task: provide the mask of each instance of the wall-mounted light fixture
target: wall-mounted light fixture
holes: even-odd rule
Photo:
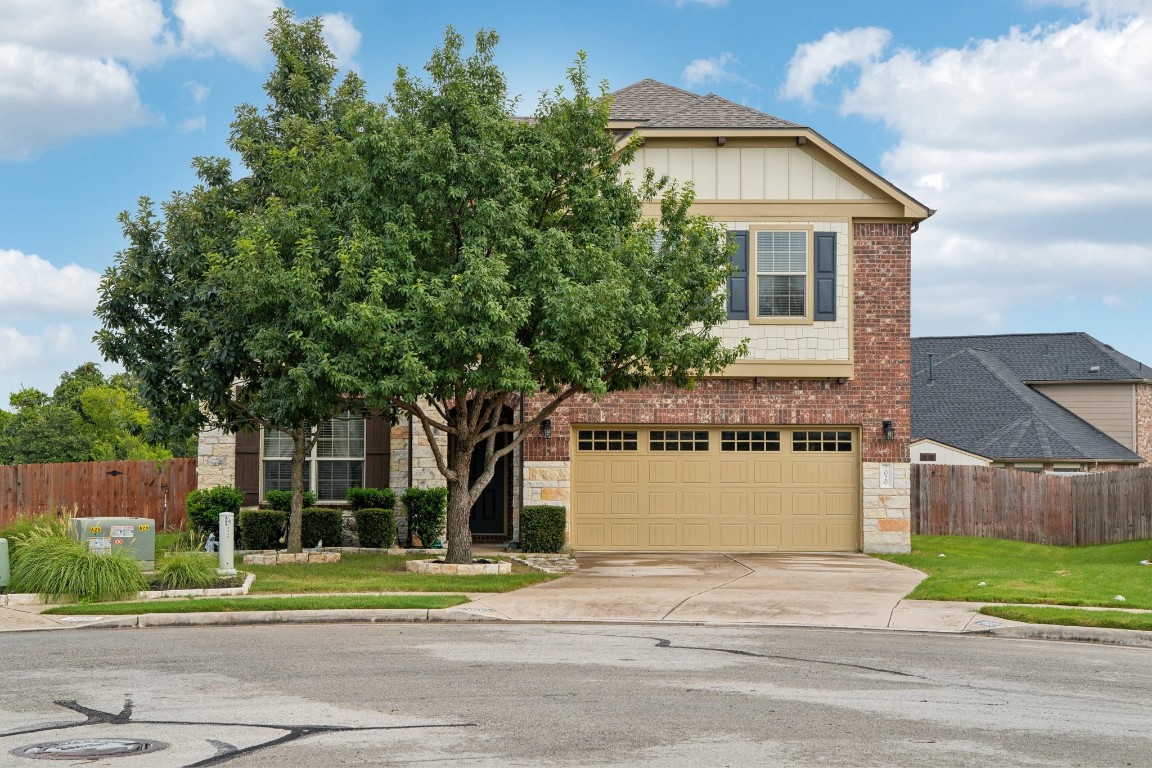
[[[552,422],[550,418],[545,418],[541,423],[541,428],[544,439],[550,439],[552,435]]]
[[[889,419],[885,419],[882,423],[882,428],[885,439],[892,440],[895,436],[895,431],[893,421]]]

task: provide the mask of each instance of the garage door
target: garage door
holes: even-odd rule
[[[854,551],[859,549],[860,469],[858,432],[851,428],[746,426],[729,427],[574,426],[573,431],[572,548],[587,551]]]

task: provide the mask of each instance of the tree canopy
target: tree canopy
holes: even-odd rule
[[[343,242],[353,219],[348,189],[358,178],[348,140],[358,129],[353,117],[364,102],[363,83],[352,73],[336,84],[337,71],[316,19],[294,24],[290,10],[279,9],[267,37],[278,64],[264,86],[270,101],[264,111],[246,103],[237,108],[228,146],[240,156],[247,174],[234,179],[228,159],[204,157],[192,161],[201,183],[189,192],[177,192],[163,206],[163,219],[157,218],[151,200],[141,199],[136,215],[120,215],[128,245],[103,277],[97,314],[104,324],[97,337],[101,351],[140,378],[143,397],[175,432],[187,433],[212,423],[230,432],[260,428],[281,430],[293,438],[293,493],[288,549],[299,552],[304,462],[313,445],[316,425],[348,408],[353,391],[333,363],[333,357],[358,342],[356,325],[346,310],[345,273],[357,274],[355,248]]]
[[[722,288],[729,269],[725,240],[706,218],[691,215],[692,192],[651,176],[630,181],[621,175],[636,146],[618,142],[608,128],[611,99],[603,86],[596,94],[589,86],[583,55],[568,72],[567,84],[542,97],[531,120],[516,119],[504,76],[494,61],[496,33],[479,32],[472,54],[464,55],[462,37],[450,28],[426,66],[426,82],[401,68],[388,101],[372,112],[355,144],[363,162],[365,183],[358,206],[366,252],[372,256],[374,294],[359,306],[367,334],[355,376],[369,399],[413,415],[425,431],[450,490],[447,561],[470,560],[469,510],[494,474],[496,462],[560,405],[578,392],[595,396],[664,381],[690,387],[696,377],[721,370],[737,356],[710,331],[725,319]],[[532,418],[522,424],[501,423],[502,412],[521,398],[533,398]],[[474,451],[484,454],[484,470],[470,483],[469,472]],[[660,218],[645,219],[642,204],[659,199]],[[449,434],[448,451],[440,451],[433,430]],[[495,437],[502,432],[511,438],[502,446]]]
[[[0,412],[0,464],[11,464],[117,460],[159,460],[179,456],[195,456],[195,442],[187,440],[153,443],[152,419],[131,376],[122,373],[105,378],[97,364],[89,362],[61,375],[59,383],[51,395],[33,388],[26,388],[9,396],[14,413]]]

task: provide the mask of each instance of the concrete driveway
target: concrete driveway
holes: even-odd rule
[[[510,593],[476,597],[478,603],[500,615],[514,620],[571,621],[652,621],[883,628],[962,630],[975,618],[970,607],[945,610],[942,605],[913,600],[903,604],[901,599],[926,577],[921,572],[859,554],[676,554],[578,554],[579,571],[559,580]]]

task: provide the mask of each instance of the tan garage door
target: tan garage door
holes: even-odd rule
[[[579,426],[573,427],[572,545],[578,551],[854,551],[859,549],[860,470],[858,430],[848,428],[747,426],[715,427]]]

